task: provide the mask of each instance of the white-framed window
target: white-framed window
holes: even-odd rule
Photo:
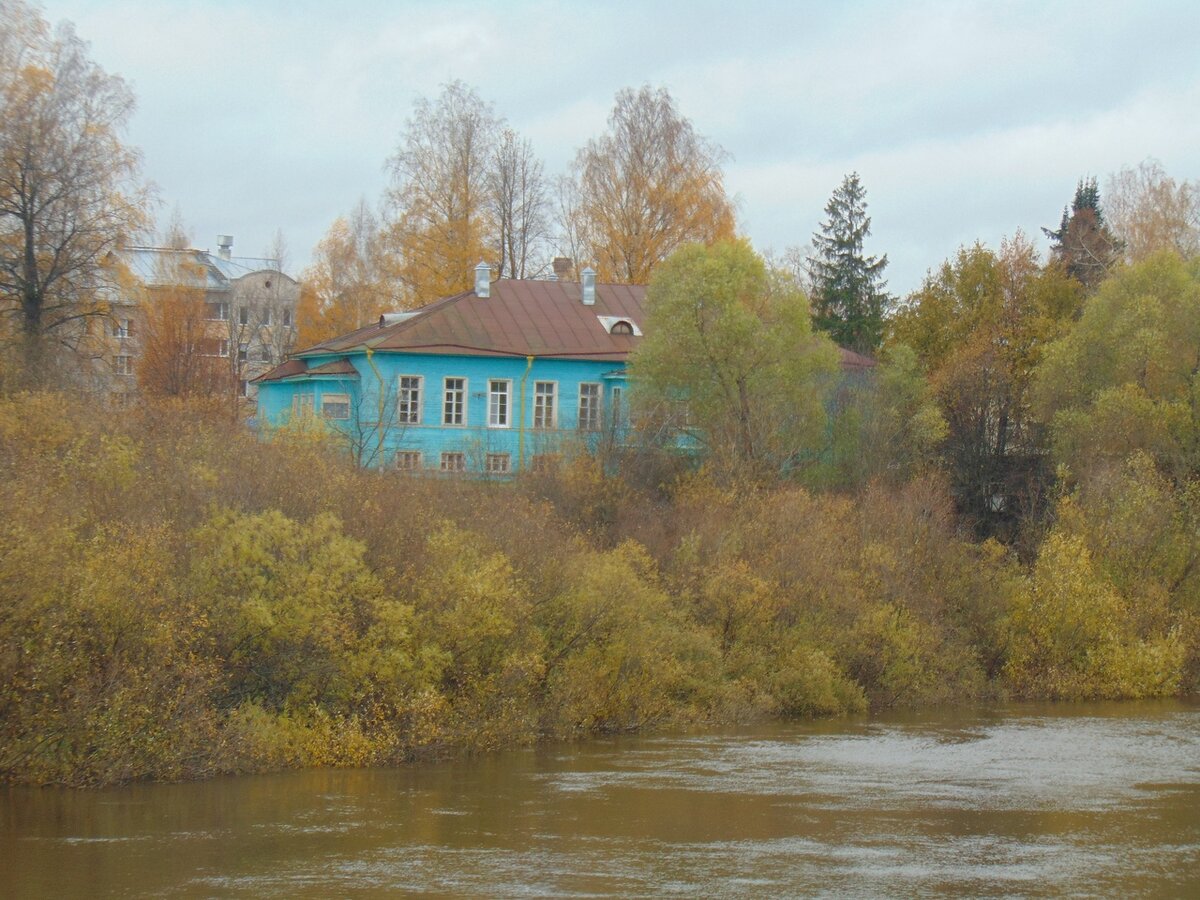
[[[283,326],[288,327],[292,326],[292,309],[286,307],[281,310],[281,321]]]
[[[133,357],[128,355],[117,355],[114,359],[114,370],[116,375],[123,376],[131,376],[134,374],[133,363]]]
[[[510,413],[512,384],[510,380],[494,379],[489,381],[488,398],[488,426],[494,428],[505,428],[510,427],[511,423]]]
[[[557,382],[538,382],[534,383],[534,400],[533,429],[553,429],[556,424],[556,406]]]
[[[459,426],[465,424],[466,379],[461,377],[445,377],[444,382],[443,410],[442,425]]]
[[[486,472],[490,474],[508,474],[511,470],[511,455],[508,453],[487,453],[485,459],[485,464]]]
[[[249,345],[245,343],[240,343],[238,350],[238,363],[246,363],[248,359],[248,353]]]
[[[130,392],[114,392],[109,394],[109,403],[112,408],[117,409],[129,409],[133,404],[135,395]]]
[[[128,318],[119,318],[113,324],[113,336],[119,339],[126,339],[132,337],[134,333],[134,326],[132,320]]]
[[[263,312],[263,326],[270,326],[272,323],[272,309],[269,307],[264,307]]]
[[[294,394],[292,398],[292,414],[297,417],[313,415],[314,409],[314,394],[310,392]]]
[[[397,412],[398,424],[419,424],[421,420],[421,407],[422,377],[413,375],[400,375],[398,382]]]
[[[464,472],[466,468],[465,452],[442,452],[440,458],[440,470],[444,472]]]
[[[598,383],[580,383],[579,391],[578,429],[586,431],[595,431],[601,429],[602,419],[602,386]]]
[[[213,302],[208,304],[208,317],[210,320],[223,321],[228,321],[230,308],[228,302]]]
[[[321,409],[324,418],[334,420],[348,420],[350,416],[350,396],[346,394],[330,394],[322,395]]]
[[[420,451],[412,450],[399,450],[395,452],[394,461],[394,468],[404,471],[414,471],[419,470],[422,466],[422,455]]]
[[[230,343],[228,339],[221,339],[218,341],[217,352],[218,357],[227,358],[230,356]]]
[[[238,307],[238,321],[239,325],[246,326],[249,324],[249,308],[243,305]]]

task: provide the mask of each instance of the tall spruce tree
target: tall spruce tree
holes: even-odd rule
[[[872,353],[878,349],[882,341],[885,317],[892,302],[882,275],[888,263],[886,253],[883,257],[864,256],[864,240],[870,233],[871,218],[866,214],[866,193],[857,172],[846,176],[825,207],[826,219],[812,241],[816,252],[807,263],[811,279],[814,322],[840,345],[864,353]]]
[[[1051,258],[1062,264],[1069,275],[1075,278],[1089,291],[1094,290],[1103,279],[1112,265],[1121,257],[1122,243],[1110,232],[1102,211],[1097,179],[1093,177],[1079,180],[1072,204],[1064,209],[1059,230],[1041,229],[1052,240]]]

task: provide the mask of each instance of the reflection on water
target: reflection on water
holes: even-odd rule
[[[325,771],[226,779],[191,785],[142,785],[95,793],[21,789],[0,790],[0,894],[19,896],[278,896],[400,892],[553,896],[598,894],[736,896],[761,894],[862,895],[896,894],[1200,896],[1200,705],[1170,702],[939,712],[847,722],[791,724],[712,733],[613,739],[391,770]]]

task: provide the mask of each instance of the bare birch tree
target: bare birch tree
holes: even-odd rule
[[[538,275],[547,263],[549,230],[549,203],[543,163],[535,156],[531,144],[510,128],[506,128],[501,132],[488,172],[489,203],[498,246],[497,265],[498,277],[521,279]]]

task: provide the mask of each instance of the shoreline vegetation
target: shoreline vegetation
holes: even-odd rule
[[[964,245],[903,299],[887,292],[887,255],[868,253],[866,186],[855,171],[833,192],[811,246],[764,259],[741,233],[722,169],[726,151],[698,133],[664,86],[620,89],[604,132],[584,142],[566,172],[551,180],[530,145],[471,86],[452,80],[436,99],[418,98],[392,157],[378,215],[365,198],[317,244],[294,309],[265,307],[254,347],[222,292],[203,292],[187,264],[143,281],[119,256],[151,231],[154,195],[125,136],[135,102],[127,82],[99,67],[69,22],[54,27],[26,0],[0,0],[0,781],[88,786],[316,766],[367,766],[610,732],[1009,699],[1115,699],[1192,695],[1200,688],[1200,182],[1173,179],[1151,158],[1110,178],[1104,213],[1096,177],[1081,178],[1044,255],[1021,230],[995,247]],[[592,265],[600,282],[646,285],[645,340],[610,356],[628,377],[632,445],[564,455],[560,467],[501,482],[402,475],[356,467],[342,434],[307,416],[265,435],[244,426],[247,362],[277,363],[288,348],[311,346],[470,287],[481,259],[503,278],[567,277]],[[178,210],[157,248],[187,255],[193,242]],[[854,374],[838,369],[839,349],[868,357]],[[366,430],[385,448],[387,402]],[[267,253],[283,270],[283,233]],[[149,317],[123,318],[154,296]],[[667,448],[694,450],[695,468]]]
[[[262,441],[218,408],[166,402],[113,413],[54,392],[12,394],[0,400],[0,778],[13,782],[94,786],[147,779],[179,780],[311,766],[391,765],[423,756],[693,723],[719,724],[1003,699],[1136,698],[1194,693],[1200,680],[1194,484],[1174,485],[1143,452],[1062,496],[1052,517],[1011,547],[975,538],[956,516],[946,480],[935,472],[840,493],[792,484],[724,484],[704,470],[683,473],[662,458],[605,475],[602,461],[583,454],[559,469],[506,483],[409,477],[356,469],[320,430],[293,430]]]

